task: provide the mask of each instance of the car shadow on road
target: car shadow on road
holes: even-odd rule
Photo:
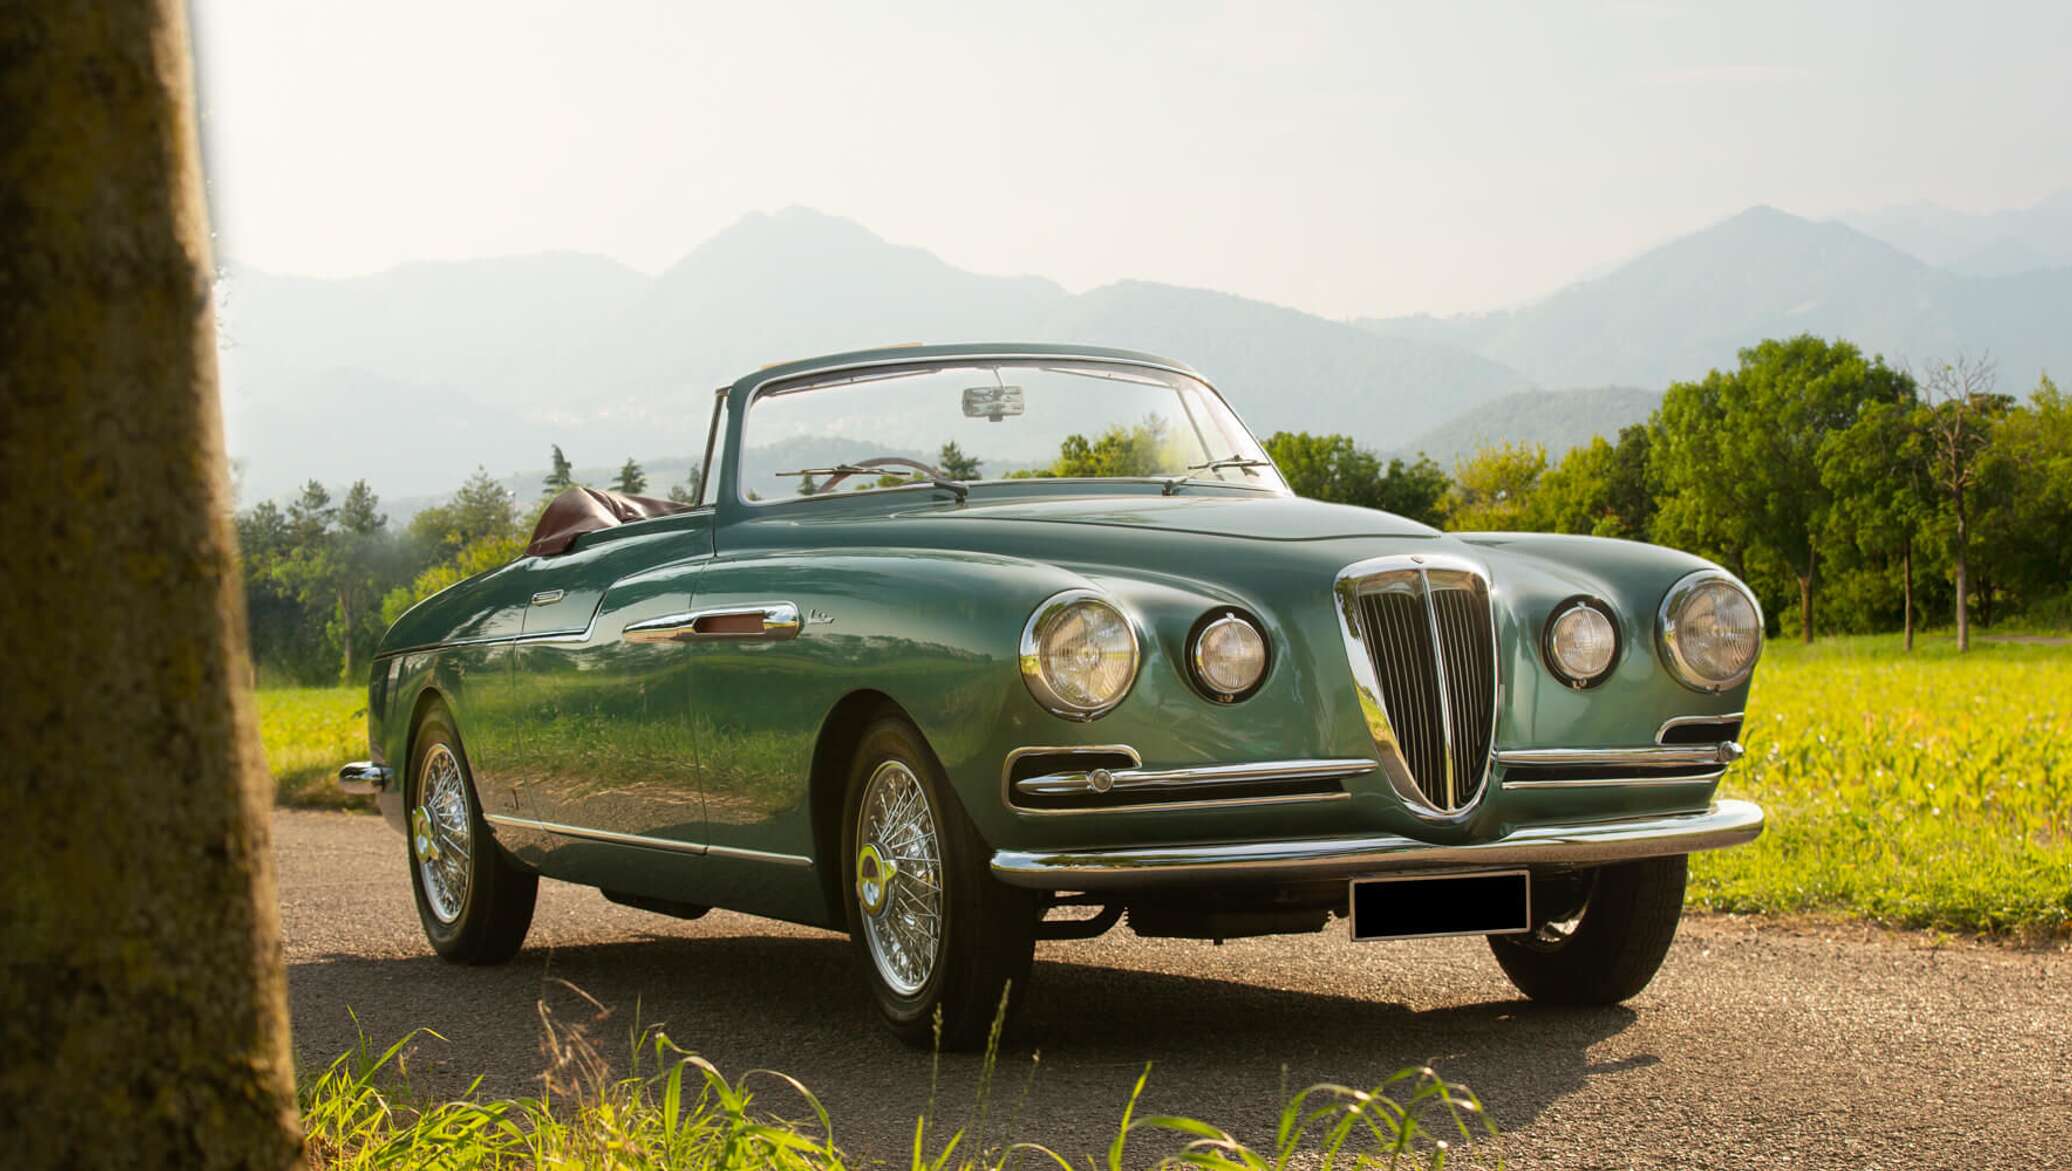
[[[945,1055],[932,1091],[932,1055],[903,1048],[881,1028],[845,939],[828,935],[659,936],[527,951],[502,968],[466,968],[430,957],[330,957],[291,965],[289,982],[297,1053],[307,1069],[351,1048],[357,1028],[382,1045],[422,1026],[445,1038],[417,1045],[410,1064],[413,1088],[422,1095],[455,1095],[480,1074],[485,1095],[521,1095],[539,1090],[543,1007],[558,1023],[585,1028],[592,1044],[624,1072],[634,1030],[653,1025],[731,1074],[765,1066],[798,1075],[829,1106],[844,1145],[874,1155],[897,1156],[912,1139],[913,1121],[938,1094],[946,1120],[967,1108],[981,1072],[978,1056]],[[1479,1093],[1501,1130],[1521,1127],[1590,1079],[1654,1063],[1652,1055],[1593,1063],[1589,1050],[1636,1019],[1629,1009],[1555,1010],[1511,1000],[1416,1011],[1400,1003],[1041,958],[1018,1030],[1003,1054],[994,1111],[1017,1110],[1030,1137],[1085,1150],[1104,1146],[1139,1073],[1154,1066],[1143,1109],[1191,1114],[1253,1139],[1266,1139],[1287,1095],[1319,1081],[1374,1087],[1403,1066],[1428,1064]]]

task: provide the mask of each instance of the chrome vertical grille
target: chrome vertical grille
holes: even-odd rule
[[[1472,804],[1484,782],[1493,737],[1498,685],[1492,608],[1486,579],[1472,567],[1449,557],[1390,558],[1350,567],[1339,581],[1340,615],[1346,626],[1348,654],[1377,747],[1393,752],[1404,775],[1394,778],[1400,787],[1407,782],[1426,805],[1445,812]]]

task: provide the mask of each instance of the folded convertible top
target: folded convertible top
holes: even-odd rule
[[[542,513],[526,551],[527,555],[552,556],[567,552],[581,535],[644,519],[689,511],[694,506],[665,499],[628,495],[585,487],[572,487],[557,495]]]

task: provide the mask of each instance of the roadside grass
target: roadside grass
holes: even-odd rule
[[[378,1052],[366,1036],[317,1076],[300,1078],[299,1097],[309,1162],[316,1171],[387,1171],[404,1168],[476,1169],[555,1168],[625,1171],[842,1171],[880,1164],[853,1158],[837,1143],[834,1121],[809,1088],[788,1075],[760,1069],[730,1080],[705,1059],[680,1048],[657,1028],[633,1031],[631,1073],[615,1079],[579,1030],[557,1025],[542,1004],[548,1062],[542,1095],[490,1100],[471,1091],[454,1101],[416,1102],[404,1064],[415,1043],[443,1038],[422,1028]],[[1423,1067],[1405,1068],[1371,1091],[1320,1083],[1292,1096],[1279,1115],[1271,1150],[1254,1150],[1216,1126],[1191,1118],[1137,1113],[1151,1067],[1138,1077],[1105,1151],[1067,1154],[1015,1135],[1041,1055],[1033,1059],[1017,1101],[1003,1120],[991,1111],[1000,1029],[996,1019],[968,1121],[954,1126],[935,1118],[938,1085],[931,1081],[928,1111],[915,1120],[909,1162],[912,1171],[1007,1171],[1011,1168],[1111,1171],[1143,1167],[1191,1167],[1211,1171],[1282,1171],[1290,1166],[1443,1167],[1459,1154],[1503,1166],[1497,1131],[1473,1092]]]
[[[1780,640],[1769,647],[1758,669],[1743,738],[1749,756],[1728,774],[1723,793],[1760,801],[1769,813],[1767,832],[1754,845],[1693,858],[1692,905],[1733,912],[1841,914],[1897,926],[2037,938],[2072,934],[2072,645],[1978,640],[1960,657],[1949,634],[1923,636],[1909,655],[1897,635],[1822,639],[1809,647]]]
[[[261,688],[256,694],[260,732],[267,763],[276,785],[276,799],[279,804],[302,807],[341,808],[369,805],[365,800],[341,794],[334,781],[340,764],[366,757],[366,691],[360,687],[331,688]]]

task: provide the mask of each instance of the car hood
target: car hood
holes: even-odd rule
[[[1109,496],[978,504],[929,514],[932,518],[965,521],[1091,525],[1279,541],[1303,541],[1366,537],[1436,537],[1438,530],[1395,514],[1298,498],[1263,496],[1254,497],[1211,496]]]

